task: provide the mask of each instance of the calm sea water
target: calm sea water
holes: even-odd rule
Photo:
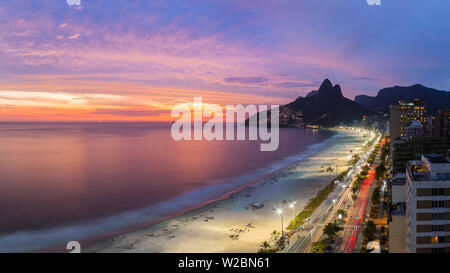
[[[241,186],[252,180],[296,161],[324,147],[334,133],[329,131],[316,132],[300,129],[280,129],[280,148],[274,152],[259,152],[260,143],[256,141],[173,141],[170,135],[170,124],[148,123],[0,123],[0,251],[17,251],[49,246],[70,240],[79,240],[104,233],[117,231],[135,224],[157,219],[220,196]]]

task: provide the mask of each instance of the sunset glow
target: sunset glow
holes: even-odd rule
[[[440,36],[441,31],[439,19],[422,25],[422,30],[409,28],[409,17],[423,11],[423,7],[388,3],[381,8],[369,6],[363,1],[326,1],[329,9],[313,1],[268,1],[263,5],[238,1],[226,1],[214,4],[204,1],[166,3],[159,1],[84,1],[80,5],[68,5],[64,0],[38,1],[21,0],[0,4],[0,55],[2,61],[0,65],[0,121],[55,120],[143,120],[162,121],[171,120],[169,112],[173,105],[192,101],[194,96],[202,96],[205,102],[220,105],[258,103],[284,104],[316,88],[324,78],[331,77],[342,85],[344,94],[351,98],[358,94],[375,94],[380,88],[394,84],[432,83],[435,88],[446,88],[450,80],[446,75],[449,57],[448,48],[450,39]],[[420,2],[434,18],[444,18],[444,8]],[[436,37],[442,38],[439,48],[432,46]],[[421,39],[426,39],[432,43],[417,43]],[[355,19],[359,24],[350,24]],[[432,51],[423,50],[433,47]]]

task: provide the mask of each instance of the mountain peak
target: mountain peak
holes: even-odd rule
[[[334,88],[335,92],[340,96],[338,97],[343,97],[342,91],[340,85],[338,84],[334,86]]]
[[[319,89],[319,91],[325,89],[323,90],[328,89],[332,88],[332,84],[330,80],[326,78],[322,83]]]
[[[329,99],[338,99],[343,97],[341,89],[339,85],[335,85],[334,87],[329,79],[325,79],[322,83],[318,91],[318,94]]]
[[[415,84],[410,86],[398,86],[398,85],[381,89],[376,96],[372,97],[366,96],[356,96],[354,101],[361,105],[372,110],[379,111],[386,113],[389,113],[389,105],[398,104],[398,101],[403,100],[419,99],[423,101],[427,104],[427,114],[436,114],[440,108],[448,108],[450,97],[450,93],[443,90],[439,90],[427,87],[421,84]]]
[[[333,86],[329,79],[325,79],[318,90],[310,93],[304,98],[298,99],[284,106],[283,109],[287,109],[303,115],[303,121],[307,124],[318,124],[330,126],[336,125],[342,122],[347,123],[353,122],[355,120],[360,120],[362,116],[371,114],[371,111],[352,101],[344,97],[343,97],[340,85]]]

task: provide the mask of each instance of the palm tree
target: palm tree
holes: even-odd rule
[[[331,165],[327,167],[329,168],[326,169],[326,172],[328,172],[332,173],[334,169],[333,169]]]
[[[278,240],[279,232],[275,230],[271,233],[272,239],[276,242]]]
[[[326,170],[327,173],[330,173],[330,177],[332,177],[329,179],[332,179],[334,169],[333,168],[331,164],[331,162]]]
[[[344,209],[340,209],[336,211],[338,212],[336,213],[337,215],[341,214],[344,219],[347,215],[347,213]]]
[[[336,236],[336,234],[340,231],[344,229],[339,225],[335,223],[329,223],[324,227],[323,232],[326,236],[327,235],[328,238],[332,238]]]
[[[260,245],[263,249],[264,247],[264,252],[267,252],[267,248],[271,247],[270,246],[270,244],[266,241],[265,241]]]
[[[312,243],[312,247],[311,252],[314,253],[324,253],[327,246],[327,241],[326,243],[323,239],[322,241],[314,242]]]

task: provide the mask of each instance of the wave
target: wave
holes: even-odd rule
[[[238,191],[248,186],[264,177],[302,160],[317,153],[333,143],[343,135],[339,132],[323,142],[310,145],[306,150],[299,154],[285,158],[269,165],[267,167],[258,169],[249,174],[243,175],[231,179],[226,179],[210,181],[209,185],[184,193],[181,195],[151,206],[96,220],[60,227],[42,230],[30,231],[24,231],[0,236],[0,252],[22,252],[37,251],[54,247],[60,245],[64,245],[70,241],[84,241],[107,234],[111,235],[127,229],[129,231],[144,227],[204,206],[213,202],[220,200],[225,199],[233,193]]]

